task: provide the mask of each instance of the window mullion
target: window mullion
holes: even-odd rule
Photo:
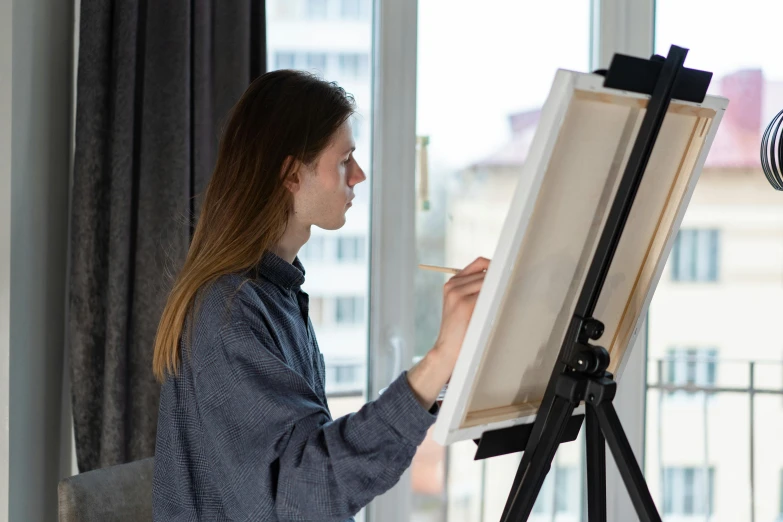
[[[591,69],[607,68],[614,54],[619,53],[648,58],[653,54],[654,23],[654,12],[655,0],[593,0]],[[625,366],[614,404],[630,444],[642,468],[644,460],[644,437],[646,394],[647,334],[639,335]],[[638,518],[613,460],[609,458],[607,464],[607,522],[619,522]]]
[[[371,189],[372,193],[370,251],[369,363],[368,388],[371,399],[406,367],[405,361],[412,361],[414,338],[414,273],[416,260],[415,223],[415,155],[417,28],[417,0],[375,0],[373,31],[373,148]],[[367,519],[372,522],[410,520],[412,499],[410,471],[407,471],[393,489],[374,500],[366,510]]]

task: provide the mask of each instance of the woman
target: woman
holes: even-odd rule
[[[331,230],[342,227],[353,196],[353,188],[367,178],[353,157],[354,144],[349,119],[354,110],[352,100],[341,88],[298,71],[275,71],[256,79],[234,108],[222,137],[218,158],[188,255],[166,304],[155,341],[154,372],[162,382],[153,492],[155,520],[254,520],[345,521],[399,480],[436,417],[436,397],[451,375],[489,261],[480,257],[445,284],[442,326],[436,344],[420,363],[398,377],[384,394],[355,413],[332,421],[324,392],[324,365],[308,315],[308,295],[301,290],[305,272],[296,255],[309,238],[312,225]]]

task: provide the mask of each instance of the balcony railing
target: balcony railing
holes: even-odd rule
[[[757,489],[759,475],[757,470],[758,412],[759,396],[780,396],[779,408],[769,409],[763,419],[769,427],[783,424],[783,360],[758,360],[724,359],[712,356],[672,356],[648,360],[648,378],[647,389],[659,392],[648,396],[648,422],[657,422],[656,431],[647,430],[646,453],[649,457],[652,449],[657,455],[657,471],[660,493],[663,498],[659,505],[663,519],[712,520],[717,515],[712,506],[717,493],[712,476],[717,471],[712,464],[717,457],[723,462],[733,459],[731,470],[737,470],[737,464],[747,456],[746,472],[736,477],[737,489],[745,478],[749,487],[747,511],[749,522],[783,520],[783,499],[767,494],[759,496]],[[676,430],[675,443],[694,434],[685,427],[700,423],[702,463],[694,467],[692,458],[686,459],[689,472],[690,489],[684,493],[679,491],[683,486],[682,478],[677,484],[666,484],[667,477],[674,482],[671,464],[667,470],[663,457],[666,428],[673,420],[682,424],[669,429]],[[731,451],[725,452],[723,446],[711,454],[709,444],[715,440],[715,430],[724,430],[729,440],[724,443]],[[679,506],[688,505],[684,513],[673,505],[672,492],[685,498]],[[747,420],[737,408],[742,402],[747,406]],[[736,435],[744,430],[747,438],[747,454],[742,442],[743,438]],[[761,511],[766,513],[758,517],[760,498],[766,503]],[[773,489],[783,496],[783,483]],[[778,456],[781,450],[778,443],[773,449]],[[783,471],[778,471],[779,480],[783,481]],[[721,397],[733,397],[723,404]],[[647,460],[647,476],[652,471]],[[694,485],[697,481],[700,491],[694,491]]]

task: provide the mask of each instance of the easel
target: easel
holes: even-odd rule
[[[606,522],[606,493],[605,442],[608,444],[640,520],[647,522],[660,522],[661,519],[612,403],[617,388],[612,375],[608,371],[610,355],[603,347],[589,344],[601,337],[605,326],[593,314],[640,184],[670,103],[672,99],[702,103],[713,73],[682,67],[688,50],[673,45],[665,60],[658,55],[647,60],[616,54],[608,70],[596,72],[605,76],[604,87],[647,94],[651,97],[590,266],[572,318],[534,423],[485,433],[477,442],[476,460],[525,450],[502,516],[502,522],[527,521],[560,443],[575,440],[586,416],[586,454],[589,522]],[[585,401],[586,415],[573,416],[574,410]]]

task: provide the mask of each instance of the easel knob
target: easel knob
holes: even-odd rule
[[[591,318],[591,319],[586,320],[583,326],[583,334],[589,339],[596,340],[600,338],[604,332],[604,324],[600,321],[596,319]]]

